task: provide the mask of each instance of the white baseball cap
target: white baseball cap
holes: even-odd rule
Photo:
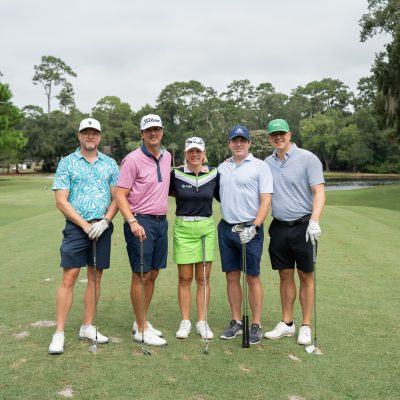
[[[196,148],[202,151],[205,151],[205,144],[202,138],[198,137],[190,137],[192,138],[188,138],[185,142],[185,148],[184,150],[185,152],[193,148]]]
[[[161,119],[158,115],[153,114],[150,114],[143,116],[140,123],[140,130],[142,131],[151,127],[163,127]]]
[[[86,118],[81,121],[79,127],[79,132],[80,132],[85,129],[90,128],[94,129],[100,132],[101,132],[101,127],[100,122],[93,118]]]

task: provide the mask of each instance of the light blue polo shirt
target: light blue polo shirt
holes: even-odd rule
[[[277,156],[275,150],[272,155],[267,157],[265,161],[270,167],[273,176],[274,188],[274,193],[272,199],[272,216],[277,219],[284,221],[292,221],[312,213],[313,205],[313,194],[310,186],[325,183],[322,164],[316,155],[307,150],[298,148],[296,144],[293,143],[288,151],[285,155],[284,160],[280,160]]]
[[[244,222],[248,222],[254,220],[260,206],[260,193],[273,193],[273,178],[269,166],[261,160],[256,158],[250,153],[238,166],[232,157],[224,162],[217,168],[220,175],[220,197],[221,213],[224,220],[230,224],[234,224]]]
[[[77,212],[87,221],[103,218],[111,202],[110,187],[116,186],[119,174],[119,170],[115,161],[111,158],[100,152],[93,164],[90,164],[80,152],[79,147],[77,150],[61,160],[58,165],[52,189],[55,190],[69,190],[69,195],[68,200]]]

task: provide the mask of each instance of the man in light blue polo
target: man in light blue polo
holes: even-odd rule
[[[72,305],[73,289],[81,268],[87,266],[87,285],[84,297],[84,320],[79,332],[79,339],[93,340],[97,339],[97,343],[108,343],[108,338],[98,332],[92,324],[100,291],[100,282],[103,270],[109,268],[111,244],[111,236],[113,229],[111,221],[117,212],[117,206],[113,199],[119,173],[118,166],[113,159],[98,151],[98,147],[101,139],[101,127],[99,121],[92,118],[82,120],[79,127],[78,136],[80,147],[73,153],[64,158],[59,162],[53,185],[57,207],[66,218],[66,223],[63,233],[63,238],[60,250],[61,254],[61,266],[63,270],[61,285],[57,292],[56,307],[56,330],[48,350],[49,354],[60,354],[64,352],[64,327],[70,309]],[[97,261],[95,277],[93,264],[94,262],[93,243],[96,239],[96,251]],[[96,292],[93,283],[96,282]]]
[[[249,301],[252,312],[252,322],[249,336],[251,344],[259,343],[262,337],[261,319],[263,300],[263,291],[260,279],[260,263],[263,247],[264,236],[263,223],[269,211],[273,189],[273,181],[269,167],[263,161],[256,158],[249,152],[251,142],[248,128],[237,124],[228,132],[228,146],[233,156],[218,167],[220,176],[220,198],[222,219],[218,226],[219,249],[221,257],[222,269],[226,274],[227,290],[231,311],[231,321],[220,337],[224,339],[231,339],[243,333],[241,318],[242,288],[240,284],[242,252],[242,244],[246,242],[246,254],[247,282],[249,286]],[[239,224],[244,227],[244,231],[239,235],[232,231],[232,227]]]
[[[324,181],[322,165],[317,156],[306,150],[298,148],[291,140],[292,134],[286,121],[282,119],[275,119],[268,124],[267,130],[269,143],[274,147],[275,151],[265,161],[270,166],[274,181],[274,194],[272,202],[272,214],[273,220],[269,228],[270,240],[269,251],[272,268],[279,271],[280,279],[280,290],[282,309],[282,319],[273,330],[265,333],[265,337],[269,339],[277,339],[295,334],[295,326],[293,318],[293,308],[296,297],[296,287],[294,277],[294,270],[296,266],[300,282],[299,298],[302,310],[302,324],[299,330],[297,342],[303,346],[312,342],[310,326],[314,296],[313,247],[320,237],[321,232],[319,221],[325,202]]]

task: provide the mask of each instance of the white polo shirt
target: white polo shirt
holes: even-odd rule
[[[220,176],[220,199],[221,213],[224,220],[230,224],[234,224],[244,222],[254,221],[261,203],[260,198],[260,193],[273,193],[273,178],[269,166],[263,161],[256,158],[250,153],[238,166],[232,157],[224,162],[217,168]]]

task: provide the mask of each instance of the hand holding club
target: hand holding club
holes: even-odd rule
[[[256,227],[255,225],[251,225],[251,226],[244,228],[244,230],[243,231],[239,233],[241,244],[245,244],[251,241],[257,233]]]
[[[91,227],[90,231],[88,233],[89,238],[92,239],[98,239],[105,230],[109,227],[109,223],[107,219],[105,218],[104,218],[99,221],[92,224]]]

